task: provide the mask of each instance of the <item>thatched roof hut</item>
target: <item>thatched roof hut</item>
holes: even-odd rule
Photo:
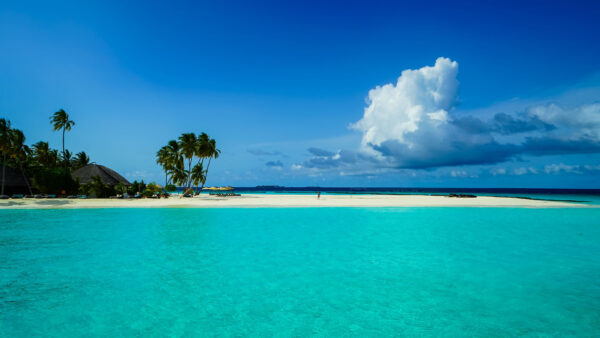
[[[103,183],[112,186],[116,186],[119,182],[127,186],[132,185],[129,181],[119,174],[113,170],[104,166],[93,163],[85,166],[76,170],[72,173],[73,179],[79,179],[80,184],[86,184],[92,182],[93,177],[98,176],[100,177]]]

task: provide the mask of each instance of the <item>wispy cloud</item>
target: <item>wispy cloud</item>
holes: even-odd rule
[[[247,149],[247,152],[253,155],[258,156],[277,156],[286,157],[288,156],[279,151],[273,150],[268,150],[256,148],[249,148],[251,149]]]
[[[270,161],[265,163],[266,166],[271,168],[278,169],[282,169],[284,165],[283,164],[281,161],[277,160],[278,161]]]

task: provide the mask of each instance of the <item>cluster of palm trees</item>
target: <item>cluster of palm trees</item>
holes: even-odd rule
[[[165,186],[170,185],[178,185],[184,187],[184,192],[190,192],[194,185],[197,191],[201,183],[203,188],[207,178],[211,160],[219,157],[220,151],[216,146],[216,141],[210,138],[205,132],[197,136],[193,133],[184,133],[176,140],[169,141],[167,145],[162,147],[156,154],[156,161],[163,169],[165,173]],[[206,161],[206,169],[203,168]]]
[[[48,142],[41,141],[29,146],[25,144],[26,138],[22,131],[11,126],[11,122],[4,118],[0,118],[0,158],[2,162],[1,184],[0,195],[4,195],[6,168],[11,167],[19,171],[23,177],[28,187],[30,193],[32,193],[32,178],[38,177],[42,175],[44,171],[58,169],[68,174],[71,169],[75,170],[90,163],[90,157],[83,151],[73,155],[69,150],[65,149],[64,141],[65,133],[71,130],[75,123],[70,119],[68,114],[62,109],[53,114],[50,119],[52,125],[55,131],[62,131],[62,152],[50,148]],[[42,190],[40,186],[35,188]]]

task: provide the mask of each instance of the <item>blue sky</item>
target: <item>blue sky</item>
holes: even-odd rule
[[[561,2],[486,1],[481,3],[413,2],[210,2],[36,2],[22,1],[0,4],[0,115],[9,118],[14,126],[24,130],[30,144],[43,139],[58,149],[61,135],[52,131],[47,117],[63,107],[77,123],[67,138],[67,147],[75,152],[84,150],[97,162],[113,168],[131,179],[163,182],[161,171],[154,163],[154,154],[159,147],[184,132],[206,132],[216,140],[223,156],[212,164],[208,184],[254,185],[391,186],[545,187],[600,188],[600,22],[600,3],[595,1]]]

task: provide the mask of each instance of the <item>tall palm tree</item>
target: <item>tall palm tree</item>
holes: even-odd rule
[[[25,135],[21,130],[17,129],[12,129],[12,142],[11,157],[15,162],[19,168],[23,177],[25,181],[30,194],[33,194],[29,181],[26,175],[23,167],[23,163],[26,163],[30,151],[29,147],[25,143]]]
[[[77,153],[73,161],[73,165],[74,169],[78,169],[83,167],[89,164],[90,160],[89,156],[84,152],[82,151],[78,153]]]
[[[0,121],[0,152],[2,156],[2,180],[0,194],[2,195],[4,194],[5,180],[5,171],[7,162],[7,158],[10,154],[11,150],[12,133],[11,124],[9,120],[2,118]]]
[[[66,131],[70,131],[75,124],[75,122],[69,119],[69,115],[62,109],[59,110],[52,115],[50,119],[54,129],[54,131],[62,130],[62,144],[63,160],[65,157],[65,144],[64,140]]]
[[[208,150],[207,155],[208,153],[208,162],[205,174],[204,175],[204,181],[202,185],[202,189],[204,186],[204,182],[205,182],[208,175],[208,171],[210,166],[211,160],[212,158],[217,159],[220,155],[221,151],[216,147],[216,142],[214,139],[210,139],[207,143]]]
[[[183,133],[179,138],[179,150],[181,155],[188,161],[188,165],[186,186],[186,190],[189,190],[191,186],[191,176],[192,166],[191,168],[193,158],[198,152],[197,141],[196,137],[194,133]]]

